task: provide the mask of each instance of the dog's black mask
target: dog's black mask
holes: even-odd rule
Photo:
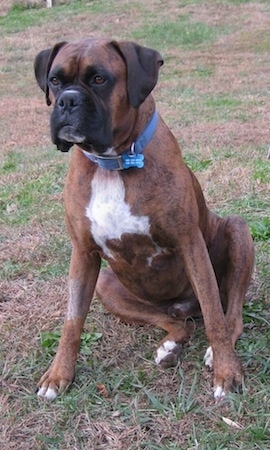
[[[110,120],[107,110],[103,107],[102,102],[94,93],[87,90],[79,85],[72,85],[65,89],[61,89],[56,98],[55,106],[51,115],[50,124],[52,141],[60,151],[66,152],[75,144],[79,145],[83,150],[89,151],[94,150],[99,153],[106,151],[112,144],[112,136]]]

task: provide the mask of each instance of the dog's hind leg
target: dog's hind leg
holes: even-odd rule
[[[172,366],[177,364],[179,354],[183,345],[188,339],[191,333],[189,326],[183,320],[175,319],[166,314],[159,308],[154,305],[142,301],[126,289],[119,281],[111,269],[105,269],[100,272],[96,288],[97,294],[101,302],[107,310],[127,323],[135,323],[141,325],[149,324],[165,330],[168,334],[159,344],[155,358],[156,363],[165,367]]]
[[[247,223],[241,218],[236,216],[228,216],[225,221],[225,231],[228,241],[228,253],[229,261],[227,273],[224,282],[224,287],[227,294],[227,300],[226,317],[233,344],[234,345],[241,334],[243,330],[242,315],[242,309],[246,293],[250,282],[254,264],[254,246],[252,238],[249,231]]]
[[[254,245],[247,224],[241,217],[235,216],[229,216],[219,220],[219,225],[217,234],[213,245],[210,249],[210,256],[218,279],[222,303],[226,316],[227,324],[233,347],[243,331],[242,309],[245,297],[251,278],[254,262]],[[208,348],[205,357],[205,363],[211,368],[213,364],[211,348]]]

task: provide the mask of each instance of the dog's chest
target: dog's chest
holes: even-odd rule
[[[86,215],[89,219],[91,223],[91,232],[96,244],[100,246],[105,256],[109,258],[114,258],[114,255],[108,244],[110,240],[117,240],[121,241],[121,237],[126,234],[146,236],[151,238],[150,231],[150,222],[148,216],[143,215],[139,216],[132,213],[130,206],[125,199],[125,189],[123,181],[118,172],[98,169],[96,172],[92,181],[92,195],[86,210]],[[157,252],[157,246],[153,245],[153,249]]]

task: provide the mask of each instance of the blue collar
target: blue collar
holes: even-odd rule
[[[132,167],[139,168],[144,168],[144,155],[141,154],[145,148],[148,144],[152,138],[156,130],[158,119],[158,114],[156,110],[142,133],[131,146],[130,149],[119,155],[113,156],[102,156],[96,155],[83,151],[84,155],[90,160],[98,165],[100,168],[108,170],[120,170],[127,169]]]

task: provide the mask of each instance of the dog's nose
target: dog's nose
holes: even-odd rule
[[[67,90],[62,93],[57,100],[57,106],[59,107],[62,112],[70,112],[75,109],[80,105],[81,101],[79,92],[75,90]]]

